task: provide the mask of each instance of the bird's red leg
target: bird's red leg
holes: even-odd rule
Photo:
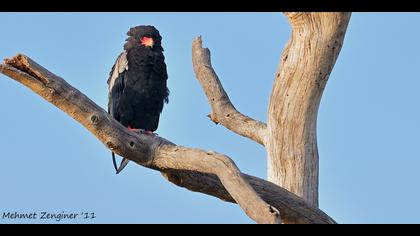
[[[143,129],[139,129],[133,128],[129,125],[127,126],[128,130],[133,132],[149,135],[153,135],[155,134],[151,131],[147,131]]]
[[[128,127],[127,127],[129,131],[140,133],[142,130],[140,129],[132,128],[129,124]]]

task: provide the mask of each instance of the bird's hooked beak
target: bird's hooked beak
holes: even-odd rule
[[[140,41],[141,43],[141,45],[143,45],[147,47],[153,47],[154,43],[153,38],[147,37],[142,37]]]

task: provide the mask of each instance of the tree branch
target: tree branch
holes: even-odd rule
[[[171,182],[191,190],[205,193],[227,201],[238,203],[249,217],[259,223],[280,223],[279,208],[282,212],[283,222],[316,223],[336,223],[320,210],[305,203],[302,199],[282,188],[258,178],[242,174],[231,159],[223,154],[178,146],[165,139],[156,136],[140,135],[130,132],[90,99],[61,78],[53,74],[24,55],[19,55],[10,59],[6,59],[4,64],[0,65],[0,72],[21,83],[72,117],[99,139],[105,146],[119,155],[139,164],[162,172]],[[270,204],[266,204],[264,200]]]
[[[213,152],[208,152],[197,149],[181,147],[161,138],[152,138],[147,135],[138,135],[128,131],[120,125],[107,113],[79,91],[60,78],[49,72],[24,55],[19,55],[6,61],[6,65],[1,67],[2,72],[22,83],[64,111],[78,121],[90,131],[103,143],[114,152],[144,166],[161,168],[174,167],[174,163],[179,168],[205,173],[214,174],[218,177],[231,196],[242,208],[249,217],[259,223],[280,223],[279,211],[264,202],[247,182],[243,179],[239,170],[231,159],[226,156]],[[167,160],[175,157],[176,162]]]
[[[237,111],[231,102],[211,64],[210,52],[208,48],[202,48],[202,42],[201,37],[197,37],[193,42],[192,52],[193,66],[197,79],[200,83],[208,99],[209,104],[211,105],[212,111],[209,116],[211,120],[217,124],[219,123],[228,129],[240,135],[248,138],[264,146],[266,141],[267,133],[267,125],[264,123],[253,119]]]

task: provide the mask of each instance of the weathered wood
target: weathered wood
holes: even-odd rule
[[[287,224],[291,223],[306,224],[335,224],[336,222],[326,214],[316,207],[309,205],[306,201],[294,194],[279,186],[260,178],[244,174],[243,173],[244,178],[248,181],[258,194],[269,204],[280,210],[283,223]],[[235,203],[234,199],[231,197],[217,177],[213,175],[209,175],[198,172],[185,171],[179,170],[172,171],[168,170],[165,174],[166,178],[173,183],[181,187],[184,187],[192,191],[204,193],[229,202]]]
[[[300,198],[284,189],[261,179],[242,174],[231,159],[223,154],[178,146],[163,138],[157,136],[141,135],[130,132],[116,121],[106,112],[82,93],[73,87],[64,80],[50,72],[24,55],[19,55],[5,61],[5,64],[0,65],[0,72],[21,83],[69,115],[90,131],[94,135],[108,148],[118,154],[143,166],[160,171],[172,182],[191,190],[202,192],[229,201],[238,203],[251,218],[260,223],[280,223],[280,216],[276,208],[282,212],[282,221],[287,222],[312,223],[336,223],[318,208],[309,205]]]
[[[212,111],[209,116],[211,120],[217,124],[220,124],[232,131],[240,135],[248,138],[264,146],[267,134],[267,125],[264,123],[253,119],[237,111],[231,102],[211,64],[210,51],[206,48],[202,48],[202,41],[200,36],[193,41],[192,53],[193,55],[193,66],[197,79],[200,83],[208,99],[209,104],[211,105]]]
[[[168,145],[162,145],[155,150],[153,165],[159,167],[171,167],[176,166],[181,170],[187,169],[190,171],[217,176],[220,181],[222,188],[226,189],[232,199],[240,205],[240,206],[250,218],[255,220],[260,223],[280,223],[280,213],[278,210],[264,202],[261,198],[249,184],[231,159],[225,155],[210,151],[206,151],[194,148],[188,148],[180,146]]]
[[[268,152],[268,179],[303,198],[313,205],[318,207],[318,155],[316,133],[316,123],[319,104],[324,88],[341,49],[351,13],[285,13],[292,28],[292,35],[282,55],[272,92],[269,105],[268,125],[268,139],[266,147]]]

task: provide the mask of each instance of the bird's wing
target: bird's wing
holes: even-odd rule
[[[116,112],[118,111],[117,106],[119,102],[120,97],[123,92],[125,82],[124,84],[125,71],[128,70],[128,65],[127,56],[126,52],[122,52],[118,57],[110,73],[109,78],[107,82],[109,86],[109,91],[108,96],[109,100],[108,105],[108,111],[115,119],[119,120],[119,116]]]
[[[107,82],[109,86],[109,93],[111,93],[111,91],[114,86],[115,82],[118,78],[120,74],[124,72],[126,70],[128,70],[128,67],[127,52],[125,51],[119,55],[109,75],[109,78]]]

